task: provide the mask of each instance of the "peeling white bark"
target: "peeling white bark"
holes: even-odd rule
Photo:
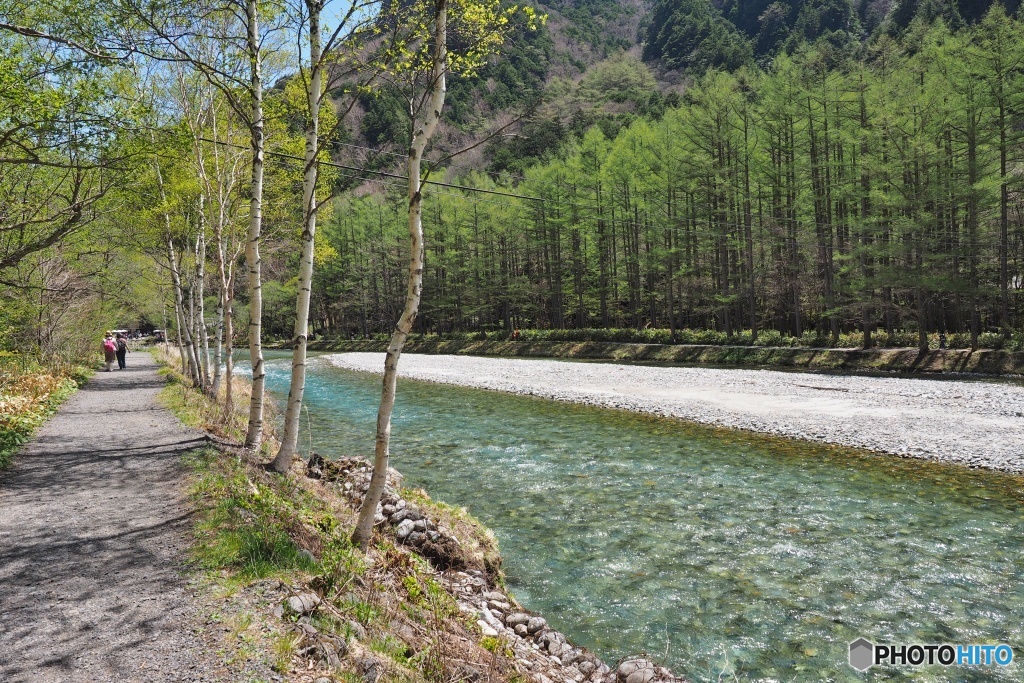
[[[264,407],[265,375],[261,338],[262,310],[261,272],[259,245],[261,236],[264,163],[264,130],[263,99],[259,28],[256,0],[246,2],[247,40],[250,62],[250,82],[252,102],[252,120],[249,125],[253,157],[251,169],[249,226],[246,247],[246,257],[250,303],[249,318],[249,347],[252,372],[252,389],[245,447],[255,450],[262,444]]]

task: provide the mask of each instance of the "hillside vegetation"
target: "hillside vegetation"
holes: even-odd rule
[[[642,62],[626,55],[599,64],[559,96],[580,108],[568,126],[550,122],[546,136],[501,146],[504,174],[487,175],[452,165],[446,179],[464,189],[441,188],[429,198],[425,311],[417,323],[423,332],[544,327],[711,328],[730,335],[746,329],[833,338],[856,331],[867,346],[874,330],[911,330],[926,347],[928,333],[963,333],[974,347],[987,331],[1006,338],[1022,324],[1021,278],[1024,244],[1018,160],[1024,148],[1020,125],[1024,26],[996,5],[980,23],[954,31],[942,21],[916,23],[898,39],[883,33],[856,50],[817,41],[778,55],[764,69],[754,65],[728,72],[712,69],[694,78],[681,97],[651,106],[655,80]],[[403,283],[401,200],[380,189],[341,199],[325,235],[335,250],[316,282],[320,331],[356,335],[388,330]]]

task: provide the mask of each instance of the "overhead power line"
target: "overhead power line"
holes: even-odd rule
[[[430,180],[425,180],[424,184],[454,189],[469,192],[487,194],[531,201],[544,202],[543,198],[536,197],[480,188],[476,188]],[[318,160],[319,164],[360,173],[369,173],[391,178],[409,181],[407,176],[381,171],[356,167],[329,161]],[[304,158],[299,156],[275,151],[265,150],[264,154],[305,162]],[[250,147],[224,141],[220,141],[203,138],[198,138],[205,142],[241,149],[250,149]]]

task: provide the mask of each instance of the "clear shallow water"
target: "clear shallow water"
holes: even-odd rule
[[[1024,559],[1021,555],[1024,532],[1023,479],[692,426],[652,417],[420,382],[401,381],[393,428],[392,464],[437,499],[467,507],[498,534],[510,588],[523,603],[543,613],[552,625],[611,661],[629,653],[649,652],[694,680],[717,680],[721,671],[735,671],[743,680],[858,681],[866,679],[846,665],[846,643],[862,635],[877,642],[1007,642],[1024,659]],[[310,363],[306,398],[312,424],[313,448],[326,455],[370,455],[381,380],[375,376],[336,369],[322,356]],[[1006,669],[925,667],[870,672],[872,680],[1015,681],[1024,679],[1024,666],[1016,662]],[[288,360],[274,357],[268,364],[269,388],[283,398],[287,392]]]

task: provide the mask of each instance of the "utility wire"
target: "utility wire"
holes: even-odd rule
[[[532,201],[545,202],[543,198],[534,197],[499,191],[452,184],[429,180],[424,180],[423,184],[456,189],[468,192],[473,192],[507,197]],[[370,173],[391,178],[408,181],[408,176],[356,167],[329,161],[318,160],[316,163],[346,170],[354,171],[358,173]],[[304,162],[305,158],[276,151],[265,150],[265,154]],[[202,141],[241,149],[250,149],[250,147],[224,141],[217,141],[205,138],[198,138]]]

